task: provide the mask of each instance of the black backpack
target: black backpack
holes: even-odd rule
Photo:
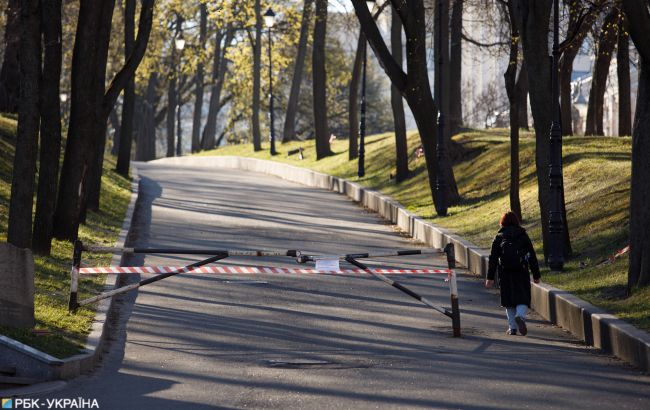
[[[514,270],[528,270],[527,256],[523,250],[518,238],[509,237],[503,236],[501,243],[501,254],[499,258],[499,263],[502,269],[511,271]]]

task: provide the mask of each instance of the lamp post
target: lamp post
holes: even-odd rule
[[[560,120],[558,69],[559,53],[559,0],[554,0],[553,9],[554,16],[553,27],[553,55],[551,80],[552,84],[552,103],[553,119],[550,131],[550,155],[549,168],[550,190],[549,230],[550,238],[550,248],[548,264],[552,271],[563,271],[564,260],[563,251],[563,236],[564,224],[562,210],[562,186],[563,182],[562,159],[562,133]]]
[[[445,145],[444,103],[443,102],[443,66],[444,64],[442,42],[443,18],[443,0],[438,0],[437,6],[438,28],[438,34],[437,45],[438,51],[438,66],[436,76],[437,82],[436,86],[438,107],[438,117],[436,147],[436,199],[435,203],[436,213],[440,216],[447,216],[446,180],[445,180],[443,162],[446,158]]]
[[[365,145],[366,123],[366,96],[367,62],[367,41],[363,43],[364,51],[362,70],[362,81],[361,98],[360,113],[359,136],[359,145],[358,168],[358,177],[360,178],[365,176]],[[366,4],[372,15],[376,2],[375,0],[366,0]]]
[[[176,152],[176,156],[181,156],[182,152],[182,134],[181,117],[181,113],[182,105],[180,101],[180,95],[177,95],[178,100],[177,113],[177,137]],[[183,49],[185,48],[186,42],[183,37],[181,30],[178,37],[175,40],[175,47],[179,54],[179,66],[181,61]],[[180,90],[181,85],[180,77],[177,86]]]
[[[268,30],[269,48],[268,46],[269,69],[269,103],[270,149],[270,155],[276,155],[277,153],[275,147],[274,113],[273,102],[272,75],[272,28],[275,23],[275,14],[271,8],[269,8],[264,15],[264,20]]]
[[[69,96],[65,91],[61,91],[59,95],[60,99],[60,107],[62,120],[63,122],[67,122],[67,114],[68,112],[67,107],[67,103]]]

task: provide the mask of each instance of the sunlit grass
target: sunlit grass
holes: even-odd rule
[[[489,247],[498,227],[497,222],[500,214],[509,208],[509,148],[508,129],[463,132],[455,136],[453,140],[463,148],[454,165],[454,172],[463,200],[449,209],[449,216],[442,218],[435,215],[423,159],[416,159],[412,154],[420,144],[417,133],[409,133],[409,164],[413,177],[397,185],[390,177],[395,174],[394,155],[394,137],[391,132],[368,137],[366,147],[366,177],[357,178],[357,161],[348,161],[348,140],[337,140],[331,145],[335,155],[316,161],[313,140],[276,145],[279,154],[271,159],[266,142],[262,151],[253,152],[251,144],[225,146],[199,155],[239,155],[283,162],[346,178],[393,197],[411,211],[438,225],[448,228],[480,246]],[[631,165],[631,139],[627,137],[618,138],[602,137],[565,137],[563,150],[565,191],[569,226],[574,253],[561,274],[543,270],[543,280],[573,293],[596,305],[611,311],[645,330],[650,330],[650,288],[639,290],[626,299],[621,292],[627,281],[627,257],[612,264],[596,265],[626,245],[629,225],[629,193]],[[531,236],[538,253],[542,254],[541,230],[538,205],[534,150],[536,142],[530,132],[522,132],[520,145],[521,177],[520,195],[525,227]],[[305,159],[301,161],[297,155],[287,156],[287,152],[303,146]],[[588,266],[583,269],[579,268],[580,261]]]
[[[23,329],[0,327],[0,333],[15,339],[60,358],[76,354],[83,348],[95,314],[94,308],[80,308],[76,314],[68,314],[68,299],[70,282],[69,275],[72,259],[72,243],[55,240],[52,247],[52,255],[47,257],[35,256],[35,307],[36,329],[48,331],[46,335],[35,335],[31,329]],[[81,226],[79,234],[81,240],[90,243],[112,245],[118,236],[130,197],[130,182],[114,172],[115,158],[107,155],[104,165],[100,211],[88,213],[86,225]],[[14,150],[13,141],[0,132],[0,241],[6,241],[9,203]],[[87,297],[98,292],[103,288],[104,276],[81,279],[79,291],[79,298]],[[109,264],[111,255],[84,254],[84,262],[92,266]],[[0,128],[6,123],[16,122],[0,116]]]

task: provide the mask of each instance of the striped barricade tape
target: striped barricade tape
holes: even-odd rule
[[[192,271],[192,273],[219,274],[360,274],[365,274],[364,270],[360,269],[342,269],[335,271],[329,271],[304,268],[285,268],[254,266],[203,266],[192,269],[188,269],[184,267],[163,266],[121,267],[88,267],[79,269],[79,274],[127,273],[149,273],[158,274],[181,270]],[[372,272],[382,274],[400,274],[407,275],[430,274],[449,274],[453,271],[449,269],[371,269]]]

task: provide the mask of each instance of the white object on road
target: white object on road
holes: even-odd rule
[[[339,263],[339,259],[337,258],[335,259],[318,259],[316,260],[315,269],[321,271],[325,271],[338,272],[340,269]]]

